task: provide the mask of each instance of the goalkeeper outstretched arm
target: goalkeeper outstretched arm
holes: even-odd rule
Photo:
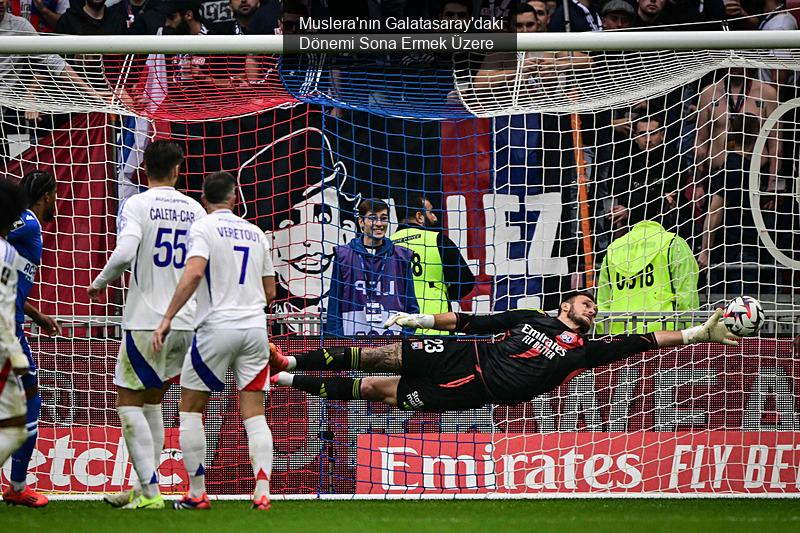
[[[615,362],[636,354],[659,348],[667,348],[704,342],[713,342],[736,346],[738,337],[729,331],[725,325],[720,322],[723,310],[717,309],[713,315],[702,325],[678,331],[662,331],[641,335],[620,335],[609,339],[586,341],[586,357],[588,364],[588,368],[594,368]]]
[[[703,325],[693,327],[678,331],[660,331],[652,334],[652,345],[643,349],[672,347],[703,342],[715,342],[734,346],[738,345],[737,336],[730,332],[724,324],[720,322],[722,315],[722,309],[717,309]],[[451,312],[432,315],[422,314],[395,313],[385,322],[385,328],[394,324],[410,328],[417,328],[436,329],[442,331],[455,331],[458,326],[458,314]],[[513,317],[514,313],[525,313],[529,311],[512,311],[489,316],[485,318],[499,319],[505,316]],[[511,325],[502,320],[492,320],[500,325]],[[639,338],[644,336],[633,335],[621,337]],[[486,332],[500,332],[496,330]]]

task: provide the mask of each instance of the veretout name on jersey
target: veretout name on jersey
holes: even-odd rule
[[[235,228],[228,226],[218,226],[216,229],[220,237],[238,240],[257,242],[261,242],[261,233],[248,229]]]

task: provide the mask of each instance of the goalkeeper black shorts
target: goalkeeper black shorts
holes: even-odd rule
[[[471,409],[482,407],[490,401],[476,368],[474,347],[472,342],[463,342],[441,338],[403,340],[401,378],[397,388],[398,408],[405,410],[439,412]]]

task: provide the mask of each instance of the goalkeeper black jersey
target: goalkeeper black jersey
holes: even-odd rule
[[[456,331],[475,335],[507,333],[506,337],[498,342],[474,342],[479,371],[485,386],[494,403],[505,404],[515,404],[526,401],[555,388],[585,370],[613,362],[658,347],[653,334],[616,336],[611,340],[586,340],[582,335],[573,332],[561,321],[534,310],[514,310],[491,315],[478,315],[458,314]]]

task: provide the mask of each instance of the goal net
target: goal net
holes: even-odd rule
[[[325,329],[335,249],[358,236],[357,207],[363,199],[380,198],[390,204],[390,238],[417,194],[430,200],[438,221],[430,227],[452,239],[471,275],[451,280],[451,309],[480,314],[523,308],[557,309],[562,294],[579,287],[597,290],[601,313],[594,336],[675,328],[699,321],[737,295],[759,298],[768,319],[759,336],[742,340],[739,347],[701,345],[647,353],[578,375],[552,392],[522,404],[440,414],[416,413],[371,403],[321,400],[284,387],[271,390],[266,410],[276,447],[272,491],[282,495],[353,495],[421,497],[441,495],[792,495],[800,491],[800,371],[793,342],[797,334],[798,168],[797,89],[798,50],[457,54],[453,56],[210,56],[201,54],[72,56],[6,56],[0,63],[0,157],[4,174],[14,180],[33,169],[49,170],[58,180],[57,218],[43,225],[45,251],[31,303],[62,320],[68,333],[53,340],[26,326],[38,364],[43,403],[38,442],[28,480],[37,490],[83,496],[126,489],[135,481],[117,419],[112,380],[126,280],[110,288],[102,304],[89,303],[85,290],[115,247],[116,217],[125,199],[147,187],[140,157],[151,140],[164,137],[180,143],[188,157],[178,187],[198,198],[204,174],[221,169],[234,173],[240,185],[237,212],[263,229],[271,239],[279,293],[270,311],[272,338],[290,354],[321,346],[378,345],[393,341],[373,325],[351,321],[356,340],[332,337]],[[208,487],[214,495],[247,496],[254,485],[233,379],[222,394],[213,396],[206,417]],[[177,494],[188,486],[178,444],[177,386],[165,400],[166,443],[160,467],[162,490]],[[648,275],[664,234],[649,233],[655,223],[684,248],[667,259],[671,284],[654,288]],[[619,294],[626,287],[659,292],[657,308]]]

